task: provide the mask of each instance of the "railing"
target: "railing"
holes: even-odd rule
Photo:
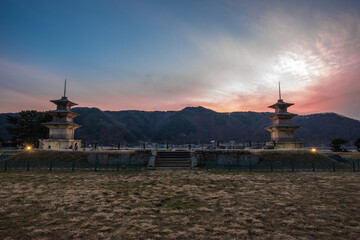
[[[207,171],[214,171],[218,170],[231,172],[229,171],[254,172],[262,172],[287,171],[291,172],[306,171],[342,171],[360,171],[360,159],[352,159],[346,163],[332,162],[262,162],[255,164],[249,163],[245,165],[243,164],[233,164],[231,163],[219,164],[212,162],[206,162],[205,166]]]
[[[54,161],[50,160],[46,161],[39,161],[21,160],[11,161],[6,159],[0,161],[0,171],[19,170],[24,170],[28,171],[33,170],[41,170],[52,171],[57,170],[74,171],[78,170],[93,171],[97,171],[106,170],[110,171],[131,170],[138,170],[145,169],[142,163],[124,163],[118,162],[114,164],[105,164],[98,162],[94,162],[92,163],[84,161],[62,161],[58,160]]]
[[[353,171],[360,172],[360,159],[346,159],[346,162],[290,162],[260,162],[256,164],[249,163],[245,165],[243,164],[234,164],[230,163],[218,164],[214,162],[206,161],[204,166],[199,168],[208,171],[246,172],[282,172],[327,171],[335,172],[340,171],[346,171],[348,172]],[[10,160],[2,159],[0,162],[0,172],[15,170],[27,170],[25,171],[38,170],[53,171],[57,170],[72,171],[109,171],[132,170],[141,170],[146,169],[146,164],[141,162],[129,163],[116,162],[111,164],[109,163],[82,161],[49,160],[38,160],[34,161],[28,160]]]

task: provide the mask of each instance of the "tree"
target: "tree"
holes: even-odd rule
[[[357,148],[357,152],[358,150],[360,153],[360,138],[359,138],[355,140],[354,144]]]
[[[41,139],[48,138],[48,129],[41,124],[48,121],[51,121],[51,116],[44,112],[40,112],[32,110],[30,111],[23,111],[19,112],[16,116],[7,115],[5,120],[13,126],[7,127],[7,130],[11,136],[11,141],[15,142],[18,145],[32,144],[34,147],[38,147],[38,140]]]
[[[331,145],[331,150],[334,152],[341,152],[346,150],[343,148],[343,144],[345,144],[349,141],[348,140],[340,138],[339,138],[332,140]]]

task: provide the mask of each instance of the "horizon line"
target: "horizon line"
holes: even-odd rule
[[[101,109],[97,107],[84,107],[78,106],[80,107],[74,107],[71,109],[78,108],[86,108],[93,109],[91,108],[97,109],[101,111],[115,112],[126,111],[130,111],[149,112],[178,112],[182,111],[187,108],[201,108],[217,113],[229,114],[230,113],[242,113],[246,112],[263,113],[274,113],[272,112],[267,112],[247,111],[241,111],[223,112],[217,111],[201,106],[195,106],[197,107],[192,106],[188,106],[183,108],[179,110],[146,110],[134,109],[114,110],[107,110]],[[318,113],[314,113],[296,114],[299,116],[304,116],[318,114],[328,114],[326,113],[335,114],[344,117],[360,121],[360,119],[358,119],[346,116],[345,115],[334,112],[316,112]],[[23,110],[19,111],[19,112],[24,111],[32,111],[45,112],[50,111],[52,110],[38,111],[40,110],[30,109],[26,109],[28,110]],[[17,112],[1,112],[0,114],[14,114],[19,113]]]

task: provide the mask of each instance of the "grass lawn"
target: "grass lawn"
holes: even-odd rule
[[[254,154],[259,155],[259,158],[260,162],[279,162],[283,163],[292,162],[311,162],[316,161],[314,162],[321,163],[333,162],[335,161],[319,153],[318,152],[314,153],[309,150],[295,150],[281,149],[279,150],[252,150],[250,151]]]
[[[335,152],[335,154],[339,155],[344,158],[355,159],[360,159],[360,152]]]
[[[360,235],[360,172],[260,172],[253,173],[219,172],[213,173],[202,171],[178,170],[161,171],[91,172],[61,172],[9,171],[0,173],[0,239],[7,239],[135,239],[291,239],[358,239]]]

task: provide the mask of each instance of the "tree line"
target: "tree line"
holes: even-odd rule
[[[331,150],[334,152],[345,152],[348,150],[343,146],[349,142],[348,140],[341,138],[337,138],[333,140],[332,139],[331,146]],[[359,138],[355,140],[353,144],[356,146],[358,152],[359,151],[360,153],[360,138]]]
[[[49,138],[49,130],[41,123],[47,122],[52,120],[52,117],[45,112],[40,112],[33,110],[28,110],[26,111],[22,111],[15,115],[6,115],[6,121],[11,125],[6,128],[11,137],[11,142],[13,146],[19,146],[17,147],[23,146],[30,145],[34,147],[39,147],[39,139],[45,139]]]

